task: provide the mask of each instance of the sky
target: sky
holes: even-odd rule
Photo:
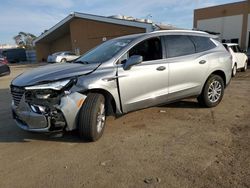
[[[136,18],[148,18],[158,23],[171,24],[183,28],[191,29],[193,25],[193,9],[199,8],[240,1],[238,0],[0,0],[0,10],[1,14],[0,19],[0,44],[14,44],[13,37],[21,31],[31,33],[38,36],[45,30],[49,29],[72,12],[79,12],[107,16],[120,14],[121,15],[132,16]]]

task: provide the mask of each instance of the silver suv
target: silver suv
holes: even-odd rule
[[[201,105],[208,107],[214,107],[222,100],[224,89],[231,79],[232,58],[221,43],[217,41],[215,36],[202,32],[179,30],[161,31],[126,36],[110,40],[105,42],[83,55],[72,63],[55,64],[41,67],[20,75],[12,81],[10,88],[13,98],[12,109],[14,118],[18,126],[25,130],[41,132],[52,132],[78,130],[80,136],[91,141],[99,139],[104,132],[106,115],[120,115],[132,111],[175,101],[189,97],[196,97]]]

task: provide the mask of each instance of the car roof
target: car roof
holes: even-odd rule
[[[236,46],[240,44],[234,43],[223,43],[223,45],[226,45],[230,47],[231,46]]]
[[[59,54],[71,52],[72,51],[60,51],[53,53],[54,54]]]
[[[170,34],[177,35],[175,34],[186,35],[190,35],[201,36],[213,38],[218,38],[218,36],[207,33],[202,31],[188,30],[158,30],[160,31],[156,31],[145,33],[136,34],[128,35],[116,38],[117,39],[132,39],[140,37],[153,36],[158,36],[166,34],[166,35]]]

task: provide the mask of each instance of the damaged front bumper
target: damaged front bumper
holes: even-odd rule
[[[73,130],[77,128],[77,116],[80,109],[86,97],[87,96],[77,92],[76,92],[62,96],[59,103],[49,106],[44,106],[40,103],[39,105],[30,103],[25,100],[25,94],[23,94],[21,98],[19,103],[17,105],[13,100],[12,105],[12,111],[13,117],[19,127],[23,129],[28,131],[39,132],[53,132],[60,131],[64,130],[69,131]],[[46,107],[46,111],[38,110],[41,109],[45,109]]]

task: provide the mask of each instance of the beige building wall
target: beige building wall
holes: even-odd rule
[[[245,1],[216,6],[199,9],[194,10],[194,21],[193,25],[195,29],[196,28],[203,30],[203,28],[205,24],[205,22],[210,22],[210,23],[215,25],[217,23],[214,23],[220,19],[221,21],[216,25],[217,29],[214,30],[221,30],[220,27],[225,28],[227,29],[223,30],[223,31],[222,35],[227,36],[225,35],[230,35],[231,30],[235,30],[236,32],[235,37],[239,36],[238,35],[238,32],[240,32],[239,42],[242,48],[244,48],[248,47],[248,32],[249,34],[248,25],[248,15],[250,12],[250,0],[246,1]],[[231,17],[231,18],[235,18],[235,20],[230,21],[226,19]],[[240,26],[239,25],[239,23],[235,22],[240,21]],[[211,27],[211,25],[209,26],[207,25],[206,27]],[[234,27],[240,27],[239,29]],[[237,21],[236,18],[237,17],[238,20]],[[212,21],[214,20],[215,22]]]
[[[89,20],[85,19],[81,19],[75,18],[75,19],[71,21],[70,26],[71,36],[72,50],[74,50],[79,49],[80,53],[81,54],[82,54],[87,51],[99,44],[105,41],[116,37],[132,34],[141,33],[146,32],[146,30],[142,28],[133,27],[121,25],[102,22]]]
[[[230,16],[213,18],[201,20],[198,20],[197,24],[197,28],[201,29],[205,31],[212,31],[218,33],[220,33],[220,37],[221,41],[223,39],[228,40],[237,38],[240,42],[241,40],[242,29],[243,19],[243,15],[233,15],[235,16]]]

